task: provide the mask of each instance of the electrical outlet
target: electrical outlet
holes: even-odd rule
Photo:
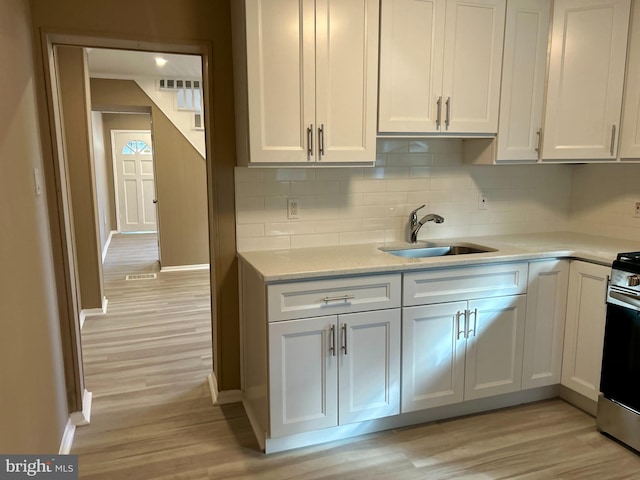
[[[488,203],[487,196],[484,194],[480,194],[478,202],[478,209],[480,210],[484,210],[488,209]]]
[[[294,198],[289,198],[287,201],[287,218],[290,219],[299,219],[299,203],[298,199]]]
[[[640,217],[640,201],[636,201],[638,202],[635,202],[635,211],[634,216],[636,217]]]

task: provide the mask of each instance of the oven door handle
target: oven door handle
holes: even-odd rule
[[[640,309],[640,295],[610,290],[609,295],[610,297],[637,309]]]

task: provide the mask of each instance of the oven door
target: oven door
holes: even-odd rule
[[[601,382],[601,390],[605,398],[623,405],[635,411],[640,413],[640,312],[635,309],[608,303],[607,308]]]

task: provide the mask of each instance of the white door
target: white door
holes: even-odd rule
[[[620,158],[625,159],[632,159],[636,160],[640,158],[640,27],[640,3],[634,2],[632,8],[633,9],[631,24],[632,26],[629,41],[629,51],[627,65],[627,75],[625,81],[625,91],[623,105],[623,113],[621,125],[620,148]]]
[[[554,7],[543,143],[543,160],[570,159],[615,159],[617,138],[620,123],[630,10],[630,0],[556,0]]]
[[[402,413],[455,403],[462,401],[464,392],[465,324],[464,313],[467,307],[467,301],[414,307],[403,308],[402,357]]]
[[[465,400],[482,398],[521,390],[524,333],[526,302],[526,295],[469,301],[468,336],[466,354],[465,383]]]
[[[336,334],[337,316],[329,316],[269,323],[269,394],[271,438],[278,437],[336,426],[338,421],[337,383],[338,373],[338,353],[335,347],[337,339]]]
[[[112,131],[112,138],[118,220],[118,231],[123,232],[153,232],[157,231],[156,220],[155,189],[153,156],[151,135],[150,131]]]
[[[339,356],[340,360],[339,373],[339,423],[340,425],[400,414],[400,359],[401,327],[400,308],[341,315],[337,319],[340,327]]]
[[[547,60],[548,38],[551,4],[549,0],[509,0],[507,6],[503,62],[498,138],[497,161],[537,161],[539,157],[540,130],[542,126],[542,117]]]
[[[606,311],[606,293],[608,277],[610,271],[609,267],[578,261],[573,261],[570,267],[570,271],[564,347],[561,383],[575,391],[597,402],[599,391]]]
[[[443,70],[443,103],[442,107],[444,122],[440,130],[444,132],[475,133],[496,133],[498,124],[500,85],[506,0],[451,0],[446,2],[445,43]]]

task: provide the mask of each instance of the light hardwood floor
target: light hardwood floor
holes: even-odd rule
[[[107,318],[88,318],[82,333],[87,386],[94,396],[91,425],[78,428],[72,453],[78,454],[81,479],[274,479],[515,479],[640,479],[640,457],[595,431],[594,419],[562,401],[552,400],[479,415],[363,436],[355,440],[337,442],[266,456],[260,453],[242,405],[212,406],[206,379],[211,367],[208,272],[162,273],[157,280],[123,281],[125,274],[158,271],[156,263],[136,241],[152,245],[153,235],[115,237],[105,265],[106,291],[110,303]]]

